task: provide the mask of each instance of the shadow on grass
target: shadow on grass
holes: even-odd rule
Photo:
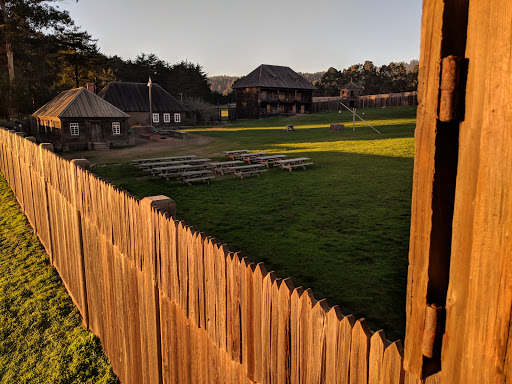
[[[366,317],[373,330],[384,328],[391,339],[402,338],[405,327],[405,304],[413,159],[409,157],[381,156],[365,154],[319,150],[315,152],[296,153],[309,156],[316,165],[307,169],[290,172],[274,168],[260,177],[240,180],[229,177],[216,179],[210,184],[200,184],[189,187],[174,181],[167,181],[154,177],[149,178],[135,167],[128,165],[95,168],[95,172],[139,197],[161,194],[167,195],[176,201],[178,218],[222,242],[229,244],[231,250],[240,251],[254,262],[265,261],[268,270],[275,270],[280,277],[291,277],[296,285],[312,289],[318,299],[326,297],[330,305],[339,304],[343,312]]]

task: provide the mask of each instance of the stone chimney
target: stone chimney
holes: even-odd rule
[[[95,84],[91,82],[87,83],[86,84],[86,89],[94,94],[95,94]]]

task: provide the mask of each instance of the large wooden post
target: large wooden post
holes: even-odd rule
[[[423,12],[418,99],[418,118],[415,136],[416,143],[406,312],[407,320],[404,367],[408,374],[424,378],[440,370],[441,383],[501,383],[512,380],[512,333],[510,328],[512,303],[512,155],[512,131],[509,126],[512,116],[512,2],[505,0],[458,0],[454,1],[424,0]]]

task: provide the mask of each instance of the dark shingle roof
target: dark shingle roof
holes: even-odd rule
[[[239,88],[262,87],[268,88],[293,89],[304,89],[313,90],[317,88],[303,77],[288,67],[262,64],[257,68],[232,86],[233,89]]]
[[[82,87],[69,90],[62,92],[49,102],[35,112],[32,116],[37,117],[82,117],[86,118],[93,117],[129,117],[127,114],[101,98]]]
[[[361,87],[352,81],[350,81],[350,82],[341,87],[340,89],[361,89]]]
[[[104,87],[98,95],[125,112],[149,112],[149,88],[146,83],[120,82],[111,82]],[[172,96],[157,84],[153,83],[151,94],[152,94],[152,112],[181,112],[189,110],[180,103]]]

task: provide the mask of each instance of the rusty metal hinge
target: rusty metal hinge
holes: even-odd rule
[[[422,352],[425,357],[432,358],[434,354],[434,347],[436,340],[439,336],[440,328],[440,315],[442,307],[435,304],[427,304],[425,316],[425,325],[423,335]]]
[[[462,91],[460,86],[461,70],[464,60],[460,57],[450,55],[442,59],[440,95],[439,112],[439,120],[442,122],[447,122],[458,121],[461,119],[460,106],[459,104],[462,99],[461,94]]]

